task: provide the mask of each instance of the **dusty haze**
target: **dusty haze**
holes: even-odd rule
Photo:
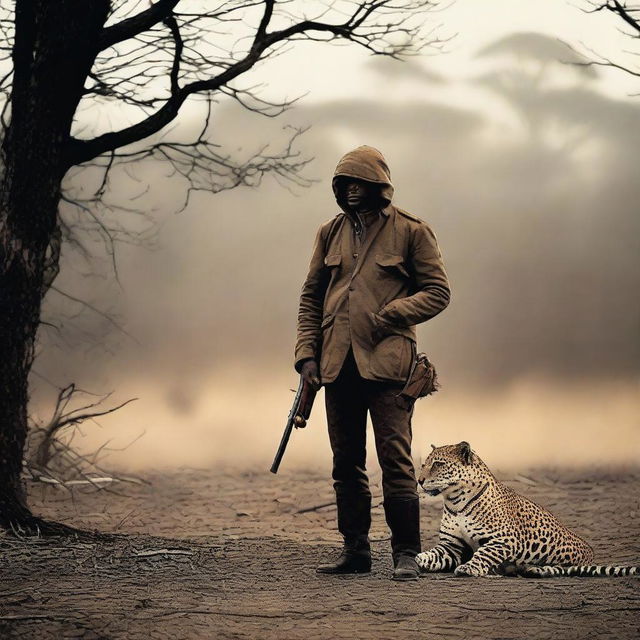
[[[452,306],[419,330],[420,347],[436,362],[443,385],[441,393],[418,404],[415,419],[415,456],[425,455],[428,445],[468,440],[487,462],[504,468],[544,464],[636,463],[640,449],[638,366],[640,359],[640,226],[637,151],[640,146],[640,103],[620,95],[614,80],[608,90],[607,77],[556,62],[565,52],[556,37],[568,37],[561,21],[538,34],[518,32],[505,9],[503,31],[492,30],[469,54],[469,73],[450,79],[444,59],[415,59],[408,64],[359,57],[356,66],[360,96],[344,88],[348,79],[335,71],[335,93],[312,94],[278,120],[265,120],[222,102],[217,111],[218,138],[231,152],[242,153],[286,138],[285,123],[311,127],[297,146],[303,155],[314,158],[305,171],[313,186],[288,190],[269,177],[257,190],[239,189],[218,194],[196,193],[181,213],[185,184],[160,165],[146,167],[133,176],[115,171],[109,197],[147,212],[157,235],[152,249],[121,245],[117,257],[120,285],[114,281],[110,258],[103,254],[89,266],[68,246],[58,287],[113,315],[127,336],[105,319],[53,292],[47,302],[49,318],[62,318],[62,331],[43,330],[34,380],[34,404],[43,416],[52,391],[45,379],[61,386],[72,381],[92,391],[116,391],[114,398],[140,397],[135,404],[83,430],[87,450],[111,438],[116,449],[144,433],[130,448],[110,454],[111,466],[134,468],[236,464],[269,466],[297,384],[292,362],[298,296],[317,226],[337,212],[329,179],[340,156],[358,143],[381,148],[389,163],[396,190],[396,204],[426,219],[437,233],[452,285]],[[285,464],[327,466],[330,456],[321,395],[308,430],[296,433]],[[475,18],[467,3],[466,24],[456,9],[461,48]],[[197,128],[198,107],[194,104],[180,124],[187,130]],[[315,47],[310,66],[322,65],[323,47]]]

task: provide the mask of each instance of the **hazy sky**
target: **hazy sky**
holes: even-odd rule
[[[538,32],[566,42],[579,51],[587,54],[589,49],[619,61],[633,61],[633,57],[623,51],[631,49],[631,41],[620,33],[620,22],[605,12],[586,14],[579,8],[589,8],[585,0],[455,0],[449,3],[443,2],[440,9],[428,15],[427,26],[439,27],[434,33],[443,38],[452,37],[443,47],[443,53],[433,55],[427,50],[425,56],[413,58],[410,62],[441,75],[446,84],[417,84],[410,76],[403,81],[399,68],[399,79],[382,87],[377,76],[366,69],[372,59],[365,50],[353,46],[329,48],[313,43],[297,44],[294,52],[275,61],[268,74],[268,80],[275,95],[295,95],[308,91],[306,100],[321,101],[335,98],[338,94],[345,99],[358,98],[400,101],[413,97],[440,99],[462,106],[473,100],[487,101],[487,95],[473,90],[463,81],[481,73],[490,63],[475,56],[486,45],[516,32]],[[599,85],[602,91],[612,96],[621,97],[637,92],[637,81],[620,71],[603,70]]]

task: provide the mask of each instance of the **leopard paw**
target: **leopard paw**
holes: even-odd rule
[[[467,563],[468,564],[463,564],[457,567],[454,572],[454,575],[460,577],[479,577],[483,574],[478,570],[471,566]]]
[[[415,560],[419,567],[421,573],[425,573],[433,571],[432,566],[432,560],[430,556],[427,552],[422,552],[416,556]]]

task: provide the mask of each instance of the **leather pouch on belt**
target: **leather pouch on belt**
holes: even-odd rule
[[[409,410],[417,399],[430,395],[436,392],[439,387],[436,370],[434,366],[429,360],[426,354],[421,352],[416,354],[411,370],[404,387],[400,393],[396,397],[400,404]]]

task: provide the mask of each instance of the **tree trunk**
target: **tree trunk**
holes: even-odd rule
[[[58,253],[55,249],[59,241],[57,216],[61,181],[68,167],[66,161],[72,121],[96,53],[96,44],[109,10],[110,0],[17,0],[15,10],[14,76],[11,99],[11,121],[2,144],[0,187],[0,527],[46,532],[45,524],[32,516],[27,506],[20,476],[27,430],[28,377],[34,357],[34,347],[40,319],[42,297],[57,272]]]

